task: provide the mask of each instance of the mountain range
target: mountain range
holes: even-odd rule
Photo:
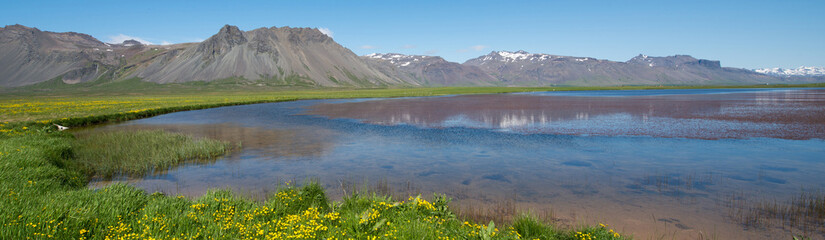
[[[316,29],[302,28],[261,28],[249,31],[241,31],[237,27],[226,25],[214,35],[200,43],[146,46],[136,41],[126,41],[121,44],[104,43],[86,34],[74,33],[54,33],[18,25],[0,28],[0,86],[22,86],[48,81],[61,81],[67,84],[106,80],[112,81],[135,78],[154,83],[177,83],[195,81],[212,81],[224,79],[244,79],[254,83],[282,85],[331,86],[353,86],[357,87],[399,85],[405,84],[396,78],[390,77],[369,66],[356,55]]]
[[[748,70],[732,68],[722,68],[719,61],[698,59],[685,55],[679,55],[664,57],[652,57],[644,55],[637,56],[625,62],[620,62],[597,59],[589,57],[577,57],[542,54],[533,54],[522,51],[513,52],[497,51],[465,62],[464,65],[475,66],[492,75],[507,85],[529,86],[562,85],[587,85],[591,86],[606,85],[658,85],[662,84],[677,85],[739,84],[755,84],[771,82],[782,82],[783,79],[765,75]]]
[[[406,55],[394,53],[382,54],[376,53],[360,57],[371,66],[385,74],[419,86],[443,86],[466,85],[473,85],[488,86],[499,85],[499,81],[488,73],[477,67],[447,61],[440,57],[434,56],[412,55]]]
[[[225,25],[217,33],[202,42],[167,45],[145,45],[131,39],[118,44],[105,43],[87,34],[71,32],[60,33],[45,31],[20,25],[11,25],[0,29],[0,87],[16,87],[48,82],[63,84],[94,83],[136,79],[157,83],[209,82],[229,80],[239,84],[324,87],[442,86],[525,86],[580,85],[598,86],[611,85],[694,85],[727,84],[802,83],[825,81],[823,74],[793,75],[801,71],[755,70],[722,67],[719,61],[698,59],[685,55],[663,57],[637,56],[625,62],[602,60],[589,57],[576,57],[522,52],[497,51],[460,63],[450,62],[438,56],[405,55],[392,53],[358,56],[317,29],[307,28],[273,27],[242,31],[237,26]]]

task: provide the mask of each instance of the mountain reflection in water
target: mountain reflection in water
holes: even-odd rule
[[[825,138],[825,90],[816,89],[812,90],[745,92],[738,93],[607,97],[589,96],[566,96],[518,94],[476,95],[433,98],[395,99],[341,103],[319,104],[311,107],[308,113],[327,117],[356,119],[367,123],[389,125],[406,124],[429,128],[458,127],[481,128],[516,132],[579,135],[636,135],[709,139],[765,137],[791,139]]]
[[[213,162],[183,165],[160,174],[126,180],[129,184],[147,190],[198,197],[211,188],[230,188],[242,194],[266,198],[285,181],[315,179],[322,183],[331,199],[341,199],[348,183],[379,182],[386,189],[402,190],[411,188],[425,196],[434,192],[447,194],[458,207],[473,211],[487,211],[508,202],[522,210],[548,211],[555,223],[568,225],[605,223],[641,239],[786,239],[798,230],[776,226],[763,228],[747,227],[735,220],[737,209],[749,209],[763,198],[783,202],[799,196],[801,189],[825,189],[825,121],[825,89],[698,90],[588,91],[434,97],[394,99],[314,100],[234,106],[174,113],[95,128],[88,130],[158,129],[242,143],[241,149]],[[92,182],[91,187],[105,186],[110,182]]]

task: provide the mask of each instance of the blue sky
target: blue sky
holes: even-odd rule
[[[591,57],[620,61],[625,61],[640,53],[653,56],[688,54],[698,58],[721,60],[723,66],[746,68],[816,66],[825,66],[825,1],[516,1],[221,1],[80,1],[7,1],[0,10],[0,25],[21,24],[43,30],[59,32],[70,31],[86,33],[106,42],[123,39],[126,35],[157,44],[200,41],[214,34],[225,24],[237,25],[243,30],[274,26],[313,27],[328,29],[335,40],[359,55],[377,52],[388,52],[442,56],[447,60],[459,62],[498,50],[525,50],[529,52]]]

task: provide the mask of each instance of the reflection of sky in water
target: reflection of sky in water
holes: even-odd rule
[[[400,190],[410,183],[424,193],[443,192],[461,202],[476,204],[493,204],[503,199],[514,199],[528,206],[553,208],[557,218],[573,221],[603,222],[632,233],[641,238],[657,236],[662,219],[677,219],[686,229],[669,227],[692,240],[696,231],[713,232],[722,239],[778,237],[784,234],[744,229],[728,219],[725,201],[733,192],[761,198],[785,199],[798,194],[800,188],[825,188],[825,141],[820,139],[796,140],[770,138],[724,139],[728,136],[792,129],[795,122],[766,113],[773,109],[794,106],[792,111],[780,110],[786,115],[790,113],[808,125],[820,122],[823,94],[772,91],[729,94],[708,94],[716,97],[695,99],[692,95],[652,96],[652,100],[609,98],[538,96],[524,94],[442,97],[435,101],[419,98],[360,101],[339,100],[290,102],[227,107],[175,113],[108,126],[112,128],[157,128],[246,143],[243,150],[211,164],[195,164],[178,167],[164,174],[130,181],[135,185],[149,190],[198,196],[211,187],[228,187],[259,196],[275,189],[277,182],[317,177],[333,196],[340,196],[340,180],[386,180],[389,186]],[[678,136],[689,135],[697,129],[710,132],[720,140],[650,137],[662,132]],[[330,104],[342,120],[303,114],[309,106],[313,114],[321,114],[325,102]],[[523,134],[543,132],[553,128],[554,134]],[[743,116],[749,117],[748,121],[734,120]],[[479,102],[490,97],[494,102]],[[505,99],[517,96],[517,102]],[[684,102],[699,101],[695,105]]]
[[[760,89],[749,89],[745,88],[739,89],[734,88],[732,89],[663,89],[659,90],[655,89],[647,90],[621,90],[603,91],[599,90],[595,91],[560,91],[536,92],[514,93],[515,94],[546,96],[577,96],[600,97],[617,97],[640,96],[653,96],[676,95],[718,94],[743,93],[764,93],[779,92],[794,91],[787,89],[776,89],[772,88]],[[812,90],[817,88],[808,88]]]
[[[508,132],[608,136],[639,135],[659,137],[676,137],[710,139],[764,137],[795,139],[825,138],[825,89],[795,90],[715,90],[701,89],[697,90],[656,90],[651,93],[644,91],[587,91],[574,93],[535,93],[459,96],[435,98],[389,99],[385,100],[314,105],[310,107],[310,113],[335,118],[355,119],[368,123],[388,125],[397,125],[401,124],[432,128],[455,127],[485,128]],[[604,96],[590,96],[599,93]]]

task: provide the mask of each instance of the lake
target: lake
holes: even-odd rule
[[[603,223],[641,239],[655,238],[788,239],[791,233],[807,232],[816,239],[823,239],[822,223],[803,221],[791,227],[757,217],[760,203],[785,203],[825,187],[825,89],[699,89],[695,90],[646,90],[551,92],[385,99],[315,100],[224,107],[175,113],[99,127],[87,131],[105,131],[129,129],[158,129],[242,143],[242,149],[213,162],[183,165],[138,179],[124,177],[111,180],[96,180],[90,185],[97,188],[118,180],[152,191],[197,197],[210,188],[230,188],[254,197],[267,196],[285,181],[301,182],[307,179],[318,179],[333,198],[340,198],[346,190],[370,185],[382,191],[402,193],[443,193],[453,198],[457,210],[479,216],[528,210],[566,226]]]

